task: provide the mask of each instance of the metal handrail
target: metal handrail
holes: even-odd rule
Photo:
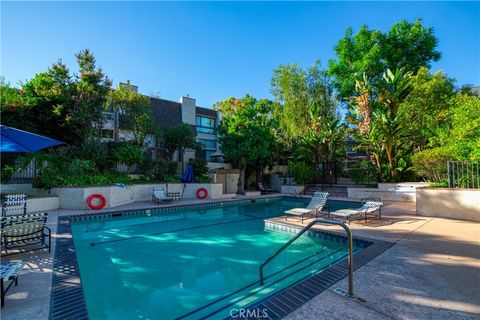
[[[342,222],[334,220],[328,219],[321,219],[319,218],[314,220],[307,225],[298,233],[292,238],[261,264],[259,268],[260,278],[260,285],[264,285],[264,279],[263,270],[265,266],[277,256],[285,249],[314,225],[320,223],[338,225],[342,227],[346,231],[348,239],[348,263],[349,267],[348,274],[348,295],[353,297],[353,237],[349,227]]]

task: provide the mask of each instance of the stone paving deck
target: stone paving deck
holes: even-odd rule
[[[348,299],[333,292],[336,287],[346,288],[346,278],[317,296],[285,318],[288,319],[480,319],[480,223],[448,219],[424,217],[415,215],[415,204],[400,202],[391,202],[384,208],[382,220],[370,220],[366,223],[362,221],[350,224],[354,235],[394,242],[394,246],[355,272],[355,292],[360,299]],[[6,297],[6,304],[1,313],[2,320],[24,319],[47,320],[49,315],[51,283],[57,221],[57,216],[85,213],[85,210],[57,210],[49,213],[48,226],[53,229],[52,254],[42,250],[5,257],[1,260],[22,259],[27,263],[19,278],[19,286],[11,288]],[[148,202],[140,202],[115,208],[114,210],[136,209],[155,206]],[[316,227],[337,233],[335,227],[325,226]],[[198,203],[194,200],[181,202],[176,204]],[[300,225],[296,220],[290,218],[288,223]]]

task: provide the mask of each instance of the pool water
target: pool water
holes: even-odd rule
[[[264,219],[282,215],[285,210],[296,207],[304,207],[306,203],[300,199],[280,199],[271,201],[178,211],[153,213],[149,216],[72,222],[72,231],[88,313],[90,319],[222,319],[230,315],[230,310],[244,307],[344,259],[347,253],[346,244],[306,235],[301,237],[265,267],[265,286],[259,286],[259,265],[294,235],[291,233],[265,229]]]

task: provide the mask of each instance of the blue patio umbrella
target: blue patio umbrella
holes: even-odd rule
[[[189,164],[185,170],[185,171],[181,177],[180,180],[185,183],[189,183],[194,181],[193,169],[193,165],[191,164]]]
[[[46,137],[36,134],[25,131],[2,125],[0,125],[0,153],[27,152],[34,152],[43,149],[55,146],[65,144],[63,142]]]

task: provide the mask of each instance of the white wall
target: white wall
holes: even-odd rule
[[[459,189],[437,188],[418,188],[416,191],[416,212],[420,215],[440,217],[466,220],[479,221],[480,223],[480,190],[472,189]]]
[[[53,210],[55,210],[59,208],[59,198],[57,197],[45,197],[43,198],[32,198],[27,200],[27,213],[39,212],[43,212]]]
[[[360,199],[370,197],[377,197],[382,200],[393,201],[404,201],[415,202],[416,197],[415,191],[390,191],[380,190],[376,188],[364,188],[348,187],[347,190],[348,194],[348,198]]]
[[[58,196],[60,209],[87,209],[87,198],[93,194],[102,194],[106,199],[106,208],[112,208],[137,201],[150,201],[152,198],[152,187],[163,186],[170,192],[179,192],[183,195],[183,199],[196,199],[196,192],[199,188],[203,188],[207,189],[208,193],[207,199],[216,199],[223,198],[222,184],[213,184],[195,183],[189,184],[173,183],[171,184],[146,184],[130,185],[123,187],[112,186],[94,187],[53,188],[51,192]]]
[[[196,123],[196,100],[192,98],[183,96],[180,98],[181,108],[182,120],[183,122],[191,125],[195,125]]]

